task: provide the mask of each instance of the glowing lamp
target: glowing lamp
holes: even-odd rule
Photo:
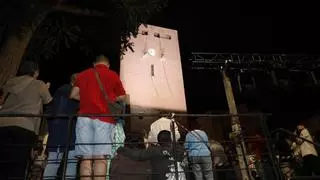
[[[155,56],[156,54],[156,53],[155,49],[151,48],[149,48],[147,52],[150,56]]]

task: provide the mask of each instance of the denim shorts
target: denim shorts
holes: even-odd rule
[[[92,158],[95,156],[110,156],[112,151],[112,138],[114,127],[116,125],[113,124],[101,121],[98,119],[93,119],[86,117],[78,117],[78,118],[76,126],[76,140],[75,153],[77,157],[84,158]]]

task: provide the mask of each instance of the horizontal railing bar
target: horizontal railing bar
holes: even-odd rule
[[[265,53],[220,53],[204,52],[192,52],[191,55],[216,55],[231,56],[229,55],[238,56],[278,56],[285,57],[283,56],[289,57],[304,56],[306,57],[319,56],[319,54],[290,54],[292,53],[284,54],[275,54],[269,53],[271,54]]]
[[[320,144],[315,142],[313,142],[305,138],[299,136],[295,134],[290,131],[283,128],[279,128],[275,130],[270,133],[273,134],[277,132],[283,132],[289,134],[289,135],[297,138],[307,142],[314,145],[318,147],[320,147]]]
[[[237,116],[241,117],[245,116],[249,117],[260,116],[270,116],[273,114],[269,113],[255,113],[239,114],[235,115],[229,114],[198,114],[174,113],[167,114],[151,113],[141,113],[121,114],[54,114],[56,115],[50,114],[30,114],[6,113],[2,113],[1,112],[0,117],[39,117],[56,118],[60,118],[81,117],[145,117],[162,116],[166,116],[171,117],[169,116],[180,117],[228,117]]]

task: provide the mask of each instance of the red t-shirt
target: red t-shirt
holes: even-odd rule
[[[107,103],[98,83],[95,74],[94,69],[90,68],[78,74],[75,84],[75,86],[79,87],[80,91],[80,107],[79,114],[110,114]],[[119,96],[125,95],[125,91],[123,87],[122,83],[118,75],[114,71],[110,70],[107,66],[100,64],[95,66],[96,70],[99,74],[100,80],[103,85],[104,89],[106,92],[110,101],[114,101]],[[92,117],[95,119],[99,119],[102,121],[110,123],[116,123],[112,117]]]

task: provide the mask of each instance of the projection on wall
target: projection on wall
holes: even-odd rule
[[[131,37],[131,40],[134,44],[134,52],[128,50],[121,61],[120,68],[120,77],[127,92],[130,96],[130,104],[132,113],[152,112],[158,110],[181,112],[186,112],[186,104],[180,54],[177,30],[173,30],[149,25],[146,27],[142,25],[139,29],[139,35],[135,38]]]

